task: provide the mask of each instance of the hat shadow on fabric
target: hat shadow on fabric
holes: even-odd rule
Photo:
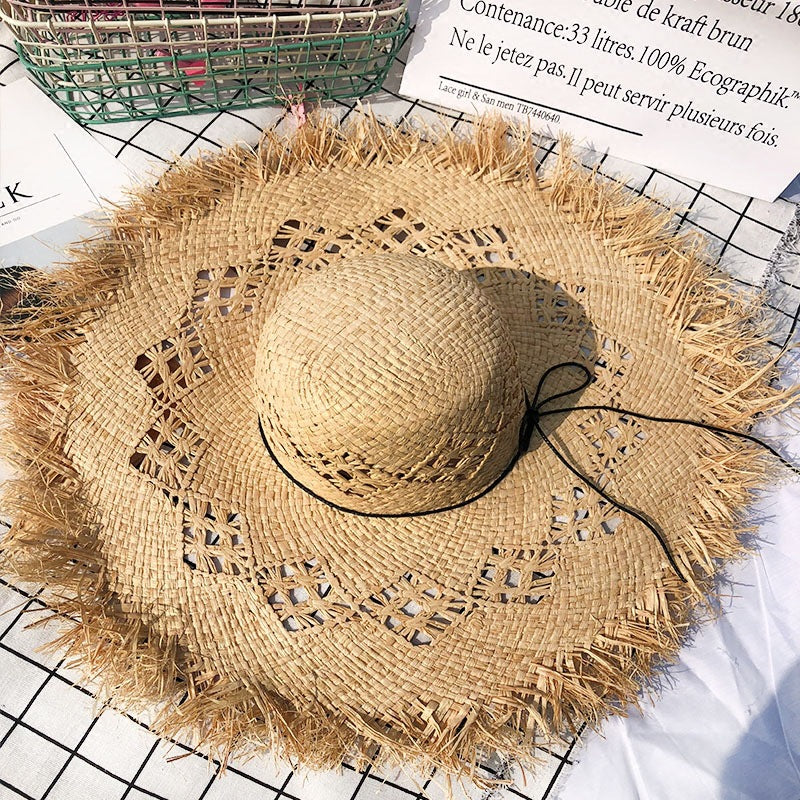
[[[605,384],[613,384],[620,371],[611,351],[616,345],[597,331],[580,303],[575,298],[583,289],[549,281],[539,276],[520,269],[493,267],[486,267],[473,270],[475,279],[484,293],[500,310],[506,322],[516,351],[520,376],[529,398],[532,402],[542,377],[549,368],[568,362],[578,362],[588,369],[593,380]],[[566,368],[552,374],[541,388],[540,400],[579,387],[584,377],[577,369]],[[560,401],[561,406],[576,405],[585,388]],[[550,417],[547,428],[553,428],[561,418]],[[530,449],[535,449],[538,439],[533,437]],[[626,353],[622,352],[620,360],[625,360]]]
[[[800,759],[800,661],[787,670],[771,698],[742,734],[736,746],[729,755],[721,772],[721,800],[793,800],[800,795],[800,775],[797,770]]]

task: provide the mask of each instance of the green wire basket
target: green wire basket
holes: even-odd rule
[[[214,110],[233,110],[272,104],[295,104],[301,101],[361,97],[379,88],[409,29],[406,1],[332,7],[272,4],[253,13],[238,0],[231,9],[222,9],[219,2],[189,10],[159,1],[134,3],[137,8],[81,3],[23,2],[2,1],[0,16],[14,31],[20,61],[43,90],[75,119],[88,124],[165,117]]]

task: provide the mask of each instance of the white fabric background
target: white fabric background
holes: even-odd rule
[[[658,703],[643,702],[645,715],[607,723],[603,738],[590,734],[543,759],[534,775],[511,771],[512,787],[495,793],[492,799],[631,800],[800,800],[800,740],[800,627],[796,618],[798,606],[800,486],[793,484],[765,497],[754,513],[762,519],[760,555],[732,567],[721,619],[700,631],[677,664],[665,673]],[[36,649],[51,637],[51,631],[26,627],[44,614],[35,588],[0,584],[0,799],[69,800],[248,800],[252,798],[271,800],[417,800],[447,796],[441,777],[415,774],[411,768],[378,774],[345,768],[340,772],[308,774],[265,758],[233,763],[225,776],[215,779],[220,767],[177,743],[162,742],[147,730],[147,717],[131,718],[109,710],[97,718],[90,686],[55,655]],[[788,233],[796,208],[787,202],[767,204],[675,176],[609,158],[587,155],[605,174],[623,178],[630,189],[685,207],[677,216],[678,225],[704,232],[722,267],[746,285],[767,287],[776,345],[783,342],[800,301],[800,276],[795,235]],[[281,110],[269,109],[97,127],[91,133],[135,173],[163,169],[163,160],[238,140],[254,142],[264,124],[285,124]],[[45,265],[61,257],[53,248],[74,238],[80,225],[65,225],[38,238],[0,249],[0,261]],[[382,91],[371,99],[377,113],[397,119],[430,111],[395,94],[402,60]],[[0,86],[22,75],[6,32],[0,30]],[[789,432],[773,423],[762,432],[788,444]],[[540,154],[546,168],[558,149],[546,141]],[[343,116],[357,112],[352,105],[338,104],[332,109]],[[484,792],[456,790],[455,797],[481,798]],[[467,124],[460,115],[450,115],[453,126]],[[795,436],[791,445],[800,459],[800,440]]]

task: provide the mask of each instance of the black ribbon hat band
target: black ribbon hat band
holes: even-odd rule
[[[642,511],[616,499],[591,478],[583,473],[557,446],[543,428],[541,422],[544,417],[583,411],[608,411],[656,423],[687,425],[719,435],[738,438],[756,444],[768,452],[795,474],[800,475],[800,468],[789,461],[769,444],[750,434],[691,419],[655,416],[611,405],[578,405],[547,408],[554,402],[580,393],[592,383],[592,374],[585,364],[573,361],[565,361],[548,368],[541,376],[532,402],[525,394],[526,409],[520,424],[519,445],[510,462],[495,480],[479,493],[463,501],[436,509],[404,513],[364,512],[339,505],[324,498],[295,478],[278,459],[266,436],[261,418],[258,418],[259,431],[267,452],[280,470],[292,483],[317,500],[339,511],[358,516],[376,518],[406,518],[426,516],[458,509],[476,501],[488,494],[512,471],[517,462],[529,449],[535,432],[569,472],[605,500],[624,513],[638,520],[655,536],[672,569],[683,582],[687,581],[669,547],[665,536],[659,525]],[[572,368],[582,373],[582,381],[573,388],[543,398],[543,391],[548,378],[556,372]]]

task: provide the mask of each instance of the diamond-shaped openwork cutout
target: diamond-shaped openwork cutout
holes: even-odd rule
[[[201,270],[196,275],[192,300],[192,309],[195,314],[210,312],[225,317],[229,316],[236,317],[252,313],[258,293],[264,282],[265,276],[268,272],[262,259],[247,264],[226,266]]]
[[[420,255],[430,252],[429,236],[425,224],[418,219],[412,218],[404,208],[395,208],[374,221],[362,234],[367,239],[387,251],[398,252],[410,252]]]
[[[619,509],[592,491],[578,486],[573,486],[552,495],[551,528],[551,543],[556,546],[561,545],[567,538],[579,543],[594,540],[603,535],[613,534],[622,522],[623,514]]]
[[[294,632],[321,625],[335,623],[351,617],[356,613],[355,608],[333,588],[316,557],[302,561],[276,565],[258,570],[256,578],[270,605],[287,631]]]
[[[341,261],[357,241],[352,234],[344,232],[338,235],[316,224],[290,219],[281,224],[273,239],[267,261],[268,269],[273,270],[279,267],[301,269],[321,270],[332,262]]]
[[[398,580],[370,597],[361,604],[361,610],[393,632],[415,645],[429,645],[451,625],[462,619],[471,611],[472,605],[468,598],[442,586],[425,577],[407,573]]]
[[[242,575],[246,572],[247,556],[243,535],[244,522],[240,513],[232,508],[191,497],[183,502],[183,523],[184,563],[192,569],[212,574]]]
[[[173,412],[165,410],[153,423],[137,445],[130,459],[131,465],[142,473],[173,489],[181,489],[185,487],[195,467],[196,460],[207,444],[190,424],[182,420]]]
[[[534,291],[534,309],[535,321],[538,326],[550,328],[559,327],[579,331],[587,328],[587,323],[583,309],[571,296],[563,285],[558,283],[553,285],[536,280],[536,285]]]
[[[580,429],[591,445],[596,474],[606,476],[612,475],[625,460],[648,438],[642,426],[634,417],[614,412],[600,410],[578,424]]]
[[[138,356],[135,366],[154,398],[163,403],[171,401],[185,391],[192,388],[214,370],[205,354],[196,328],[188,317],[183,317],[174,333],[148,349]]]
[[[430,230],[424,221],[404,208],[396,207],[379,216],[372,222],[357,231],[333,231],[316,224],[292,219],[285,221],[275,234],[267,261],[268,269],[274,269],[280,266],[318,270],[345,257],[354,250],[362,251],[366,245],[370,251],[401,252],[432,256],[446,256],[445,260],[461,269],[470,267],[511,266],[516,257],[505,231],[495,226],[446,234]]]
[[[458,255],[463,263],[474,268],[489,267],[503,268],[509,266],[517,266],[515,262],[517,257],[504,230],[497,226],[490,226],[483,228],[478,228],[457,232],[451,236],[446,237],[445,247],[458,251]]]
[[[553,578],[556,554],[554,549],[546,546],[539,549],[515,549],[493,548],[482,569],[472,593],[474,597],[491,602],[537,604],[549,593]]]
[[[591,371],[594,385],[606,398],[617,396],[624,382],[626,373],[632,363],[633,355],[629,349],[611,337],[591,328],[587,328],[586,334],[580,348],[579,360],[583,361]]]

